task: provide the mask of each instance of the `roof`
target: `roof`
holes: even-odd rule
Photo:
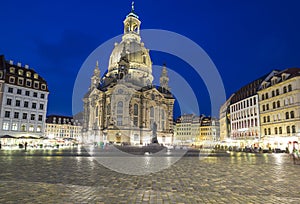
[[[46,123],[51,124],[63,124],[76,125],[78,125],[76,126],[81,125],[79,121],[74,119],[72,119],[74,118],[70,116],[54,115],[49,115],[48,117],[47,115]]]
[[[49,92],[46,80],[42,77],[34,70],[28,67],[27,65],[23,66],[22,67],[20,63],[14,65],[12,61],[6,61],[4,55],[0,55],[0,79],[4,80],[6,82],[4,83],[12,84],[18,86]],[[27,81],[31,81],[29,85]]]
[[[273,76],[269,77],[263,81],[266,82],[271,82],[274,77],[277,77],[277,81],[276,84],[280,83],[284,81],[286,81],[295,77],[300,76],[300,68],[290,68],[274,73]],[[271,83],[268,83],[267,87],[272,85],[271,84]],[[283,75],[285,75],[285,78],[283,78]],[[260,87],[260,91],[262,88],[263,87]]]
[[[230,101],[230,104],[233,104],[244,99],[254,95],[256,94],[261,84],[261,82],[270,74],[266,74],[251,82],[247,84],[241,88],[236,92],[235,92]]]

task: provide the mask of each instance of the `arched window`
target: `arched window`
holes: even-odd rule
[[[117,114],[122,114],[123,112],[123,102],[121,101],[120,100],[117,104]]]
[[[296,128],[294,124],[292,127],[292,133],[296,133]]]
[[[288,85],[288,90],[289,92],[292,91],[292,85],[290,85],[292,84]]]
[[[283,88],[283,93],[286,93],[287,91],[287,87],[285,85]]]
[[[277,101],[277,108],[281,107],[280,106],[280,101]]]
[[[95,112],[96,117],[98,117],[98,113],[99,109],[98,111],[98,106],[96,106],[96,114]]]
[[[164,130],[165,130],[165,111],[163,108],[161,111],[161,120],[162,118],[161,123],[161,129]]]
[[[277,108],[276,107],[276,102],[273,102],[273,109]]]
[[[282,127],[279,127],[279,134],[282,134]]]
[[[138,104],[134,104],[134,111],[133,111],[135,116],[139,115],[138,114]]]
[[[22,132],[26,131],[26,126],[27,125],[23,124],[21,126],[21,131],[24,131]]]
[[[278,128],[276,127],[274,128],[275,134],[278,134]]]
[[[289,133],[290,133],[290,126],[287,126],[286,128],[286,132]]]
[[[138,104],[134,104],[134,108],[133,113],[134,114],[133,121],[134,126],[138,127],[138,111],[139,113],[138,108]]]
[[[294,118],[295,117],[294,112],[295,111],[291,111],[290,114],[290,118]]]
[[[117,124],[118,126],[122,126],[123,124],[123,102],[121,101],[120,100],[117,104]]]
[[[275,91],[273,89],[272,93],[272,97],[276,96],[275,95]]]
[[[154,120],[154,107],[150,107],[150,128],[153,128]]]
[[[150,117],[154,117],[154,107],[150,107]]]
[[[286,115],[286,119],[289,119],[289,112],[286,112],[285,115]]]

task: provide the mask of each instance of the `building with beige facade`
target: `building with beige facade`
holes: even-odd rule
[[[231,99],[234,94],[230,96],[225,103],[221,106],[219,115],[220,133],[220,141],[223,142],[229,139],[230,139],[231,126],[230,125],[230,105]]]
[[[46,122],[46,129],[45,134],[47,138],[54,139],[71,139],[79,141],[83,140],[82,139],[82,124],[77,120],[72,117],[66,116],[55,115],[51,115],[47,117]]]
[[[174,129],[174,144],[179,145],[192,145],[196,143],[196,139],[197,137],[200,133],[200,123],[201,117],[197,116],[193,114],[185,114],[176,119],[176,123]]]
[[[273,149],[278,148],[284,150],[287,146],[288,142],[299,141],[300,133],[300,68],[291,68],[281,71],[275,72],[271,77],[267,78],[262,82],[258,92],[260,113],[261,129],[261,144],[263,148],[271,148]]]
[[[193,114],[186,114],[179,117],[176,121],[174,129],[174,145],[196,146],[200,147],[201,146],[211,146],[216,143],[220,141],[220,133],[219,120],[215,118],[209,117],[202,115],[198,116]]]
[[[89,90],[84,97],[83,128],[84,140],[87,142],[105,142],[120,144],[143,145],[151,143],[153,138],[157,138],[158,142],[162,144],[171,144],[173,139],[173,108],[175,99],[171,93],[168,84],[169,80],[165,64],[162,68],[159,87],[153,84],[152,66],[152,62],[149,51],[141,40],[140,31],[140,26],[141,22],[132,5],[132,10],[126,17],[124,21],[124,32],[121,42],[115,44],[109,59],[108,72],[100,78],[100,70],[97,63],[92,76]]]
[[[200,121],[200,130],[199,135],[196,140],[197,140],[197,146],[200,146],[201,148],[206,147],[212,148],[213,147],[218,143],[220,142],[220,131],[219,120],[216,118],[209,117],[203,116]]]

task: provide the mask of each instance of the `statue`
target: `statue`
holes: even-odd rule
[[[154,143],[157,143],[158,145],[157,134],[157,126],[156,122],[153,123],[152,134],[152,141],[150,142]]]

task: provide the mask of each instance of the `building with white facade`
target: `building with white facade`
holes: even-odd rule
[[[207,146],[220,141],[220,133],[219,120],[215,118],[209,117],[202,115],[198,116],[193,114],[186,114],[179,117],[176,121],[174,129],[174,145],[199,146],[197,147],[203,146]]]
[[[0,136],[7,135],[15,137],[40,137],[44,136],[46,115],[47,106],[49,93],[47,83],[39,74],[27,65],[23,66],[19,63],[15,64],[11,61],[6,61],[2,54],[0,57]]]
[[[261,135],[260,130],[259,103],[257,92],[259,87],[261,83],[267,76],[263,76],[244,86],[235,93],[232,97],[230,103],[230,138],[234,144],[233,146],[238,146],[242,148],[247,146],[251,146],[258,147]]]
[[[82,137],[82,124],[77,120],[72,117],[67,116],[53,115],[49,115],[46,120],[46,129],[45,134],[47,138],[64,139],[73,139],[79,141],[81,141]]]
[[[190,145],[195,144],[197,136],[200,134],[200,117],[193,114],[185,114],[176,119],[176,123],[174,127],[174,144],[179,145]]]

